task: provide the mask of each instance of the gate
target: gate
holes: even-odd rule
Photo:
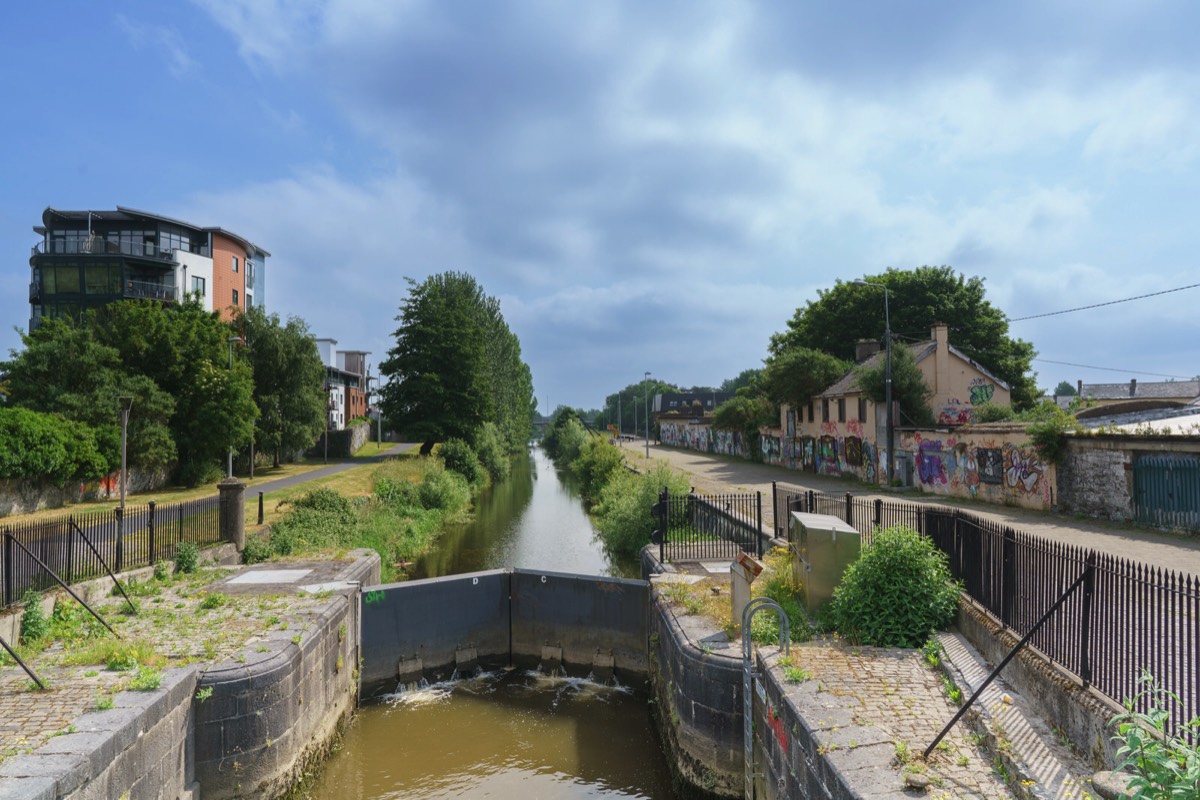
[[[661,561],[734,560],[742,551],[761,557],[763,552],[762,501],[761,492],[750,494],[701,495],[694,492],[681,496],[671,495],[665,488],[653,510],[659,522],[653,541],[659,545]]]
[[[1156,527],[1190,530],[1200,530],[1200,456],[1178,455],[1147,455],[1135,459],[1133,467],[1134,487],[1134,514],[1137,522]]]

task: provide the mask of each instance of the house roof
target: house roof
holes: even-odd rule
[[[208,233],[219,233],[238,242],[250,252],[257,252],[269,258],[270,253],[242,236],[219,227],[206,227],[161,215],[120,206],[116,206],[116,210],[59,210],[48,206],[43,213],[43,225],[33,227],[36,233],[42,234],[53,225],[53,221],[87,222],[89,218],[95,221],[116,221],[121,222],[150,221],[183,227]]]
[[[874,354],[853,368],[823,392],[819,393],[816,397],[832,397],[860,393],[855,381],[855,370],[863,366],[877,366],[886,356],[886,350]],[[980,364],[952,345],[948,345],[948,349],[951,354],[970,365],[1003,389],[1011,389],[1008,384],[994,375]],[[935,339],[902,345],[911,352],[918,364],[935,353],[937,345]]]
[[[1084,398],[1098,400],[1159,399],[1174,399],[1190,401],[1200,397],[1200,380],[1186,381],[1143,382],[1133,381],[1127,383],[1105,384],[1082,384],[1080,396]]]

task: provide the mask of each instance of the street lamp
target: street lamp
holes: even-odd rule
[[[891,345],[890,321],[888,289],[886,285],[878,283],[872,283],[862,280],[853,280],[852,285],[882,288],[885,296],[885,385],[886,423],[887,453],[887,480],[890,485],[894,479],[894,434]]]
[[[232,336],[227,339],[229,359],[228,362],[228,368],[231,375],[232,373],[233,349],[233,342],[244,343],[244,338],[239,336]],[[231,444],[228,449],[227,472],[227,478],[233,478],[233,445]]]
[[[649,412],[649,380],[651,373],[648,371],[644,373],[646,384],[645,396],[646,408],[646,435],[645,444],[646,458],[649,459],[649,435],[650,431]]]
[[[122,510],[125,506],[127,479],[127,432],[130,410],[135,397],[129,396],[119,396],[117,400],[121,421],[121,481],[120,504]]]

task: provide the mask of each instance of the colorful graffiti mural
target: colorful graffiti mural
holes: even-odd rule
[[[1034,449],[989,439],[982,441],[960,441],[952,437],[924,436],[917,433],[903,438],[902,446],[914,453],[917,481],[924,490],[936,493],[983,499],[990,502],[1009,503],[1037,508],[1049,508],[1052,504],[1052,479],[1046,477],[1049,469]]]
[[[972,406],[981,405],[991,401],[994,395],[995,385],[982,378],[977,378],[972,380],[969,386],[969,390],[970,394],[969,401]]]
[[[955,426],[968,424],[972,422],[974,417],[974,411],[970,406],[957,399],[951,398],[938,410],[937,419],[938,424]]]
[[[682,423],[663,422],[660,426],[660,439],[665,445],[710,453],[715,453],[748,458],[748,449],[744,446],[740,433],[732,431],[714,430],[707,426],[693,425]]]

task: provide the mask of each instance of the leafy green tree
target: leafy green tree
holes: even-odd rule
[[[254,383],[253,400],[261,414],[254,432],[256,447],[272,453],[274,466],[279,467],[284,454],[309,449],[325,428],[327,398],[323,386],[325,370],[313,336],[302,319],[290,316],[284,325],[276,314],[268,314],[260,307],[252,307],[235,320],[234,327],[250,346],[246,357],[252,369]]]
[[[626,434],[644,434],[647,405],[651,406],[651,415],[654,396],[658,394],[673,393],[682,391],[677,386],[651,377],[629,385],[605,398],[604,408],[596,415],[597,426],[602,428],[610,424],[617,424],[620,411],[620,430]]]
[[[0,406],[0,478],[21,480],[25,479],[48,478],[60,486],[72,480],[94,480],[107,474],[107,465],[98,450],[90,429],[85,425],[65,419],[57,415],[37,412],[23,408]]]
[[[1056,396],[1075,396],[1077,392],[1076,388],[1066,380],[1063,380],[1058,383],[1054,390],[1053,394]]]
[[[771,354],[766,361],[761,380],[762,389],[766,396],[777,404],[787,403],[793,408],[799,408],[807,404],[813,397],[826,389],[844,375],[851,367],[850,363],[825,352],[801,346],[792,346]]]
[[[761,460],[759,436],[759,427],[778,423],[778,406],[768,398],[746,387],[738,390],[738,395],[715,408],[713,426],[718,429],[739,432],[750,447],[751,457],[757,460]]]
[[[176,400],[170,426],[178,453],[177,479],[194,486],[216,475],[229,449],[248,447],[258,412],[253,400],[253,376],[242,347],[230,347],[231,328],[221,320],[218,313],[206,310],[194,298],[177,305],[164,306],[149,301],[113,303],[89,313],[88,318],[101,342],[117,349],[126,368],[147,376]]]
[[[409,436],[423,440],[422,453],[430,452],[435,442],[453,437],[469,440],[484,422],[495,422],[514,450],[528,439],[533,403],[532,379],[527,366],[521,360],[519,341],[505,324],[496,299],[486,296],[477,281],[466,273],[445,272],[418,283],[408,278],[409,293],[400,308],[394,346],[379,368],[389,380],[381,390],[381,408],[390,421]]]
[[[733,378],[727,379],[722,382],[719,392],[734,392],[741,388],[750,386],[756,382],[761,376],[763,371],[761,368],[750,368],[743,371]]]
[[[976,277],[966,278],[949,267],[924,266],[910,270],[889,269],[882,274],[864,277],[868,282],[883,284],[888,288],[892,331],[906,338],[924,339],[935,321],[949,324],[952,344],[1010,385],[1014,404],[1019,410],[1035,403],[1038,393],[1030,363],[1036,353],[1031,343],[1010,337],[1006,315],[986,300],[983,280]],[[819,292],[819,298],[796,310],[785,331],[772,336],[771,351],[774,356],[794,347],[809,347],[850,361],[854,356],[855,343],[861,339],[882,340],[885,326],[882,290],[838,281],[831,289]]]
[[[928,403],[932,392],[925,382],[924,377],[911,350],[903,346],[892,346],[892,400],[899,405],[901,419],[916,425],[933,425],[934,417]],[[880,358],[858,366],[855,370],[855,381],[864,396],[876,403],[882,404],[886,402],[886,359]]]

